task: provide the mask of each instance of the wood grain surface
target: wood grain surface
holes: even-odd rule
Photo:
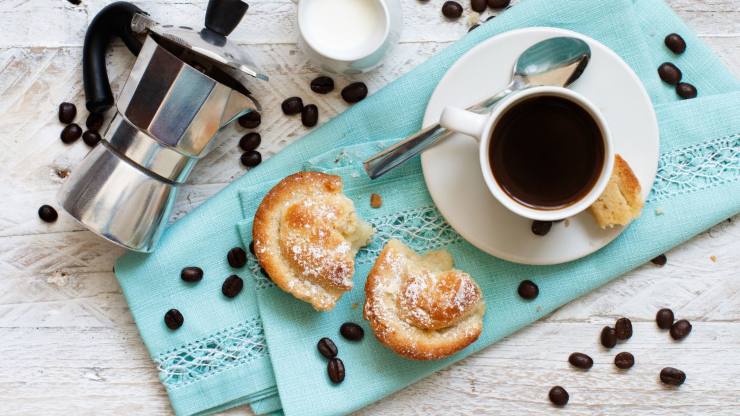
[[[168,399],[140,339],[112,271],[113,261],[123,252],[86,231],[63,213],[55,224],[41,223],[35,211],[44,203],[55,205],[55,194],[65,176],[90,149],[81,141],[67,147],[60,142],[56,108],[61,101],[72,101],[84,112],[80,59],[85,28],[106,0],[83,0],[79,6],[63,0],[1,0],[0,5],[0,129],[0,193],[4,201],[0,217],[0,415],[171,415]],[[561,309],[537,323],[474,356],[359,412],[363,415],[476,415],[487,414],[532,415],[559,413],[577,415],[740,415],[740,217],[724,222],[668,253],[668,264],[661,268],[648,264]],[[261,129],[263,157],[268,157],[307,132],[296,119],[283,117],[278,106],[285,97],[299,94],[319,106],[322,123],[347,107],[336,95],[319,96],[308,91],[308,83],[316,74],[296,46],[295,4],[289,0],[253,0],[246,19],[231,37],[249,48],[273,79],[255,90],[265,108]],[[471,20],[445,21],[440,14],[441,1],[403,0],[405,24],[402,42],[379,70],[360,77],[374,92],[465,34]],[[740,76],[740,0],[668,0],[669,4],[716,52],[735,74]],[[190,183],[180,193],[174,217],[179,218],[246,171],[240,165],[236,140],[218,148],[197,166]],[[199,27],[205,8],[205,0],[134,0],[157,20]],[[653,324],[656,310],[668,306],[695,325],[693,333],[682,342],[676,342]],[[598,345],[599,329],[622,315],[633,319],[635,336],[609,353]],[[109,75],[117,91],[133,62],[131,57],[119,43],[110,54]],[[669,365],[685,370],[689,380],[679,389],[664,388],[656,379],[661,368]],[[588,352],[597,363],[590,372],[573,371],[566,361],[572,351]],[[565,386],[571,394],[570,404],[562,410],[548,404],[547,391],[556,383]],[[630,350],[638,362],[633,369],[620,374],[611,363],[616,351]],[[244,406],[227,414],[252,414]],[[338,77],[339,88],[350,81]]]

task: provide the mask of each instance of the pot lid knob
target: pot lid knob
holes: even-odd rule
[[[228,36],[237,26],[248,9],[248,4],[240,0],[210,0],[207,7],[205,18],[205,27],[223,36]]]

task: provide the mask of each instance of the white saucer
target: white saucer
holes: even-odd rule
[[[470,50],[453,65],[439,83],[430,100],[424,118],[425,126],[437,122],[444,107],[448,105],[466,107],[501,90],[508,84],[516,58],[526,49],[537,42],[555,36],[571,36],[583,39],[592,48],[592,58],[584,74],[570,87],[593,102],[602,112],[613,135],[614,150],[629,163],[641,183],[643,198],[647,196],[655,179],[659,154],[659,135],[656,117],[648,95],[637,76],[621,58],[601,43],[578,33],[555,28],[529,28],[509,32],[493,37]],[[485,185],[479,164],[477,143],[471,138],[461,134],[455,134],[422,154],[422,166],[427,187],[436,205],[449,224],[469,242],[483,251],[500,258],[521,264],[546,265],[567,262],[589,255],[611,242],[623,231],[623,226],[601,231],[589,213],[584,212],[564,222],[553,224],[551,231],[544,237],[534,235],[530,230],[531,221],[513,214],[494,199]]]

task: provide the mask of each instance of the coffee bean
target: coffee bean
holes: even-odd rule
[[[285,115],[294,115],[302,112],[303,106],[303,100],[299,97],[291,97],[284,100],[281,105],[282,110]]]
[[[247,261],[247,256],[245,251],[240,247],[235,247],[230,250],[227,254],[227,260],[230,266],[234,268],[240,268],[245,266]]]
[[[261,114],[256,111],[250,111],[250,112],[238,118],[238,122],[243,128],[253,129],[257,127],[261,124]]]
[[[368,89],[366,85],[362,82],[355,82],[348,85],[342,89],[341,94],[342,98],[348,103],[354,103],[358,102],[362,100],[366,97],[368,93]]]
[[[171,309],[166,312],[164,317],[164,321],[168,328],[172,330],[176,330],[182,326],[184,322],[184,318],[182,314],[176,309]]]
[[[589,356],[583,353],[575,352],[570,355],[568,360],[571,365],[578,368],[587,370],[593,366],[593,359]]]
[[[336,384],[340,383],[344,380],[345,376],[345,368],[343,363],[341,359],[337,358],[331,358],[328,363],[327,370],[329,377],[332,382]]]
[[[676,85],[676,91],[679,96],[685,99],[695,98],[698,94],[696,87],[689,83],[681,82]]]
[[[603,346],[607,348],[612,348],[616,345],[617,339],[615,329],[607,326],[605,326],[602,330],[600,339]]]
[[[334,90],[335,85],[333,79],[327,76],[320,76],[311,81],[310,86],[311,90],[316,93],[321,94],[326,94]]]
[[[669,62],[665,62],[658,67],[658,73],[661,79],[665,82],[671,85],[676,85],[681,81],[682,77],[682,72],[678,67],[673,64]]]
[[[530,300],[534,299],[538,296],[539,292],[538,286],[530,280],[523,280],[519,285],[517,290],[519,295],[526,300]]]
[[[103,114],[95,112],[89,114],[86,120],[86,126],[88,130],[99,132],[103,124],[104,120]]]
[[[254,241],[251,241],[249,245],[249,249],[250,253],[254,255],[255,253],[254,245]]]
[[[52,206],[46,205],[42,205],[38,210],[38,214],[41,220],[48,223],[54,223],[58,218],[58,214],[56,210]]]
[[[557,406],[564,406],[568,403],[569,399],[569,395],[567,391],[563,387],[559,386],[555,386],[550,389],[549,394],[549,400]]]
[[[305,105],[301,113],[301,120],[303,125],[307,127],[312,127],[317,124],[319,115],[317,106],[312,104]]]
[[[510,0],[487,0],[488,6],[494,9],[501,9],[506,7],[510,5]]]
[[[656,257],[651,260],[652,263],[661,267],[665,265],[667,262],[667,258],[665,254],[660,254],[660,255]]]
[[[668,35],[667,35],[664,41],[669,50],[676,54],[682,54],[686,49],[686,42],[679,34],[673,33]]]
[[[65,124],[68,124],[73,122],[76,116],[77,112],[76,106],[73,103],[64,102],[59,105],[58,114],[59,121]]]
[[[78,139],[82,135],[82,130],[79,125],[73,123],[66,126],[62,131],[60,135],[61,141],[66,144],[72,143]]]
[[[667,308],[663,308],[658,311],[656,315],[656,320],[657,326],[661,329],[670,329],[673,324],[674,320],[674,314],[672,310]]]
[[[362,327],[357,324],[351,322],[347,322],[342,324],[340,328],[340,332],[343,337],[348,340],[353,341],[357,341],[361,340],[364,336],[364,331]]]
[[[336,357],[338,353],[338,349],[332,340],[328,338],[324,337],[324,338],[320,339],[317,345],[317,348],[321,355],[329,359]]]
[[[625,340],[629,339],[633,335],[633,331],[631,321],[627,318],[621,318],[616,321],[615,328],[615,334],[618,340]]]
[[[239,146],[243,151],[247,152],[255,150],[259,146],[261,142],[261,135],[255,132],[251,132],[246,134],[241,138],[239,142]]]
[[[531,229],[532,233],[539,236],[544,236],[550,232],[553,222],[549,221],[542,221],[536,220],[532,222]]]
[[[678,386],[684,383],[686,379],[686,374],[682,371],[675,368],[670,367],[666,367],[661,370],[660,374],[660,378],[663,383],[674,386]]]
[[[232,275],[226,278],[222,286],[222,291],[223,295],[229,298],[232,298],[238,295],[241,291],[243,287],[243,281],[238,275]]]
[[[198,267],[192,266],[190,267],[186,267],[182,269],[181,274],[181,278],[183,281],[191,283],[200,281],[203,277],[203,270]]]
[[[442,13],[446,18],[451,19],[456,19],[460,17],[463,12],[463,8],[458,2],[454,1],[446,1],[442,7]]]
[[[475,11],[476,12],[481,13],[485,11],[487,7],[487,0],[471,0],[471,9]]]
[[[475,24],[471,26],[468,30],[468,32],[470,32],[474,30],[480,26],[479,24]]]
[[[101,140],[101,136],[96,132],[91,130],[87,130],[83,133],[82,138],[85,144],[91,147],[93,147],[97,145],[100,141]]]
[[[253,151],[246,152],[241,155],[240,160],[243,165],[247,167],[254,167],[260,164],[262,160],[261,154],[257,151],[253,150]]]
[[[680,340],[684,338],[690,334],[692,330],[692,326],[688,320],[683,319],[675,322],[670,328],[669,332],[671,337],[675,340]]]
[[[627,352],[621,352],[615,356],[614,362],[615,366],[621,369],[627,369],[631,368],[634,364],[634,357],[631,353]]]

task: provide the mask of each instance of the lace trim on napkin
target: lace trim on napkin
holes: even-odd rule
[[[201,339],[176,348],[161,354],[154,359],[158,367],[160,379],[165,386],[169,389],[179,388],[268,354],[267,347],[261,322],[258,317],[237,325],[223,330]]]
[[[732,135],[727,136],[671,151],[660,156],[657,177],[648,201],[654,201],[727,183],[740,179],[740,132]]]

